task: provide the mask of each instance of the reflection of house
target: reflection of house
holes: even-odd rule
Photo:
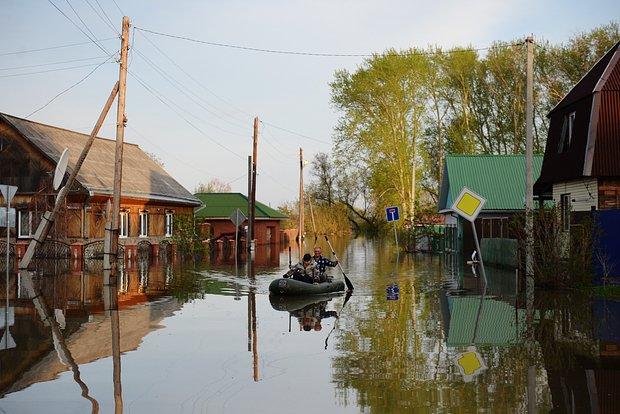
[[[601,248],[609,258],[620,258],[620,234],[617,230],[620,226],[620,139],[620,44],[618,41],[590,70],[556,106],[548,115],[550,123],[542,171],[534,189],[535,193],[546,199],[552,199],[561,211],[563,226],[568,235],[571,225],[571,211],[575,213],[572,218],[579,220],[581,216],[589,216],[591,211],[597,211],[594,219],[600,224],[602,232]],[[620,262],[615,261],[616,274],[620,274]]]
[[[447,345],[452,347],[474,345],[514,346],[521,342],[525,332],[525,313],[521,310],[515,310],[514,306],[506,302],[489,297],[479,296],[452,296],[444,294],[446,298],[442,297],[442,314]]]
[[[247,218],[248,214],[248,198],[240,193],[199,193],[195,195],[204,205],[195,209],[195,217],[197,225],[206,224],[210,227],[209,239],[216,240],[225,237],[235,240],[235,226],[230,217],[239,209]],[[255,211],[255,224],[254,237],[257,244],[263,244],[278,243],[280,239],[281,220],[288,220],[288,216],[257,201]],[[247,222],[240,224],[241,227],[247,225]]]
[[[447,155],[445,159],[439,198],[439,211],[446,215],[445,244],[446,251],[470,254],[475,248],[471,226],[462,218],[451,212],[451,206],[465,186],[487,200],[475,221],[476,231],[480,239],[504,239],[512,237],[509,231],[509,220],[514,214],[524,212],[525,190],[525,155]],[[533,172],[534,180],[538,177],[542,161],[542,155],[534,155],[534,168]],[[512,265],[515,263],[498,263]]]
[[[23,250],[37,228],[42,213],[52,209],[56,193],[51,186],[56,165],[64,149],[68,148],[70,153],[66,178],[71,173],[88,139],[88,135],[14,117],[0,113],[0,182],[18,187],[17,193],[11,204],[17,210],[17,224],[18,254]],[[121,243],[130,246],[142,241],[157,245],[173,233],[173,219],[175,215],[190,214],[200,202],[136,145],[125,143],[123,153],[123,171],[120,226]],[[55,226],[50,233],[50,237],[75,244],[71,256],[81,255],[81,245],[87,242],[103,239],[107,212],[111,201],[114,175],[115,141],[101,138],[96,138],[77,176],[73,187],[67,196],[66,208],[55,221]],[[125,252],[131,252],[132,248],[126,248]]]

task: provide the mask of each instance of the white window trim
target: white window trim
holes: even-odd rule
[[[172,237],[173,233],[173,228],[174,212],[168,209],[165,213],[165,230],[164,228],[165,237]]]
[[[127,238],[129,233],[129,212],[125,210],[126,211],[120,211],[119,224],[119,238]]]
[[[18,228],[18,238],[32,238],[33,235],[32,230],[32,212],[30,211],[18,210],[17,224]],[[22,234],[22,215],[27,213],[28,217],[28,234]]]
[[[149,214],[148,210],[141,210],[139,213],[139,237],[143,238],[148,237],[149,218]]]
[[[560,140],[558,148],[558,153],[564,153],[570,150],[572,140],[572,136],[574,131],[574,124],[576,116],[576,110],[564,115],[563,123]]]

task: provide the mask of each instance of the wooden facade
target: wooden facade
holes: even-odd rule
[[[0,183],[19,187],[10,207],[16,209],[17,223],[11,234],[16,243],[15,254],[22,255],[34,233],[44,212],[53,210],[57,192],[53,188],[52,182],[56,165],[64,149],[68,147],[70,155],[65,180],[69,175],[88,139],[87,135],[6,115],[0,113]],[[146,242],[156,250],[164,239],[170,241],[174,231],[172,224],[175,216],[186,214],[193,215],[193,209],[202,203],[178,183],[136,145],[124,143],[123,175],[121,201],[121,227],[118,241],[125,246],[125,255],[135,254],[138,243]],[[94,241],[102,241],[111,208],[114,171],[115,141],[101,138],[96,138],[67,196],[64,207],[57,216],[48,237],[72,246],[72,258],[83,256],[83,246]],[[2,228],[0,232],[6,237],[6,231]]]

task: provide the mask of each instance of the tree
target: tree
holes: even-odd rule
[[[232,191],[231,186],[227,183],[225,183],[217,178],[213,178],[205,185],[204,183],[200,183],[194,188],[194,193],[227,193]]]
[[[362,171],[366,170],[369,186],[375,206],[397,203],[405,207],[407,215],[412,216],[414,212],[415,194],[416,143],[422,129],[422,121],[425,110],[425,92],[423,88],[423,74],[426,68],[426,57],[414,49],[401,53],[391,50],[382,55],[375,55],[369,59],[353,74],[345,70],[338,71],[335,76],[335,81],[330,84],[332,91],[332,104],[343,113],[336,130],[336,155],[338,162],[352,164],[359,163]]]

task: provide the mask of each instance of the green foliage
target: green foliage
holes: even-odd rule
[[[470,48],[387,51],[367,59],[353,72],[342,70],[336,72],[331,86],[331,100],[340,117],[335,133],[335,150],[333,160],[323,154],[314,164],[317,181],[310,186],[319,200],[346,205],[354,224],[380,230],[384,208],[390,205],[400,205],[403,218],[412,218],[418,208],[435,207],[438,197],[444,154],[519,154],[525,152],[525,135],[526,43],[521,39],[511,42],[497,42],[482,54]],[[593,65],[620,38],[619,23],[612,22],[571,38],[565,44],[555,45],[536,39],[534,53],[534,152],[544,152],[548,128],[547,114]]]
[[[557,206],[532,211],[533,230],[532,251],[533,251],[532,266],[536,285],[555,288],[586,286],[591,285],[592,275],[592,255],[593,237],[595,230],[589,218],[583,218],[579,223],[571,225],[570,231],[564,231],[560,212]],[[510,224],[512,233],[517,235],[520,251],[521,262],[524,266],[527,238],[525,218],[525,214],[514,216]],[[572,223],[574,218],[570,218]]]
[[[206,236],[198,233],[194,224],[193,215],[191,214],[179,214],[174,216],[173,231],[173,241],[176,245],[178,254],[183,258],[188,259],[199,259],[203,254],[207,253],[207,249],[203,246],[202,241]]]

